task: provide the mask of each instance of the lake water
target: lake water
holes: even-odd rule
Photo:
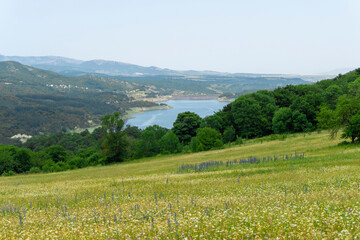
[[[221,109],[230,102],[220,102],[216,100],[170,100],[164,103],[172,107],[172,109],[149,111],[133,115],[135,118],[127,120],[126,124],[139,127],[143,129],[154,124],[170,129],[173,127],[173,123],[176,119],[178,114],[187,111],[196,112],[201,118],[208,116]]]

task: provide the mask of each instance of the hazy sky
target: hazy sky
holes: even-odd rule
[[[341,68],[360,67],[360,0],[100,0],[0,0],[0,54],[14,56],[31,56],[54,55],[86,60],[95,59],[113,60],[148,66],[155,66],[180,70],[188,69],[262,73],[320,73]]]

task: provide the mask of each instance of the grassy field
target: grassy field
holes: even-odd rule
[[[249,239],[277,238],[284,239],[353,239],[360,236],[360,147],[355,145],[338,146],[339,139],[330,140],[327,132],[308,135],[294,135],[282,141],[278,140],[269,141],[255,140],[240,146],[213,151],[153,158],[110,166],[91,168],[51,174],[25,175],[0,178],[0,239],[28,238],[35,239],[57,238],[62,239],[185,239],[209,239],[213,238],[234,239],[244,238]],[[182,164],[193,164],[207,161],[223,161],[223,165],[211,167],[199,172],[190,168],[189,173],[177,171]],[[261,163],[234,164],[230,165],[225,161],[251,157],[272,157]],[[300,158],[289,158],[296,153]]]

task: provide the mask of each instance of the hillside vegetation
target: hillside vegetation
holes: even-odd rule
[[[333,137],[340,131],[342,139],[350,139],[352,143],[360,141],[360,69],[341,75],[333,79],[326,80],[310,85],[287,86],[270,91],[261,90],[255,93],[240,96],[234,101],[215,114],[202,119],[196,113],[188,112],[179,113],[171,130],[154,125],[142,130],[136,127],[125,126],[120,113],[107,114],[101,118],[101,126],[92,133],[85,131],[78,133],[59,133],[34,137],[17,147],[0,145],[0,154],[4,160],[0,159],[0,174],[7,175],[26,172],[55,172],[91,166],[102,165],[165,154],[197,152],[223,148],[225,144],[241,144],[252,139],[275,134],[272,138],[285,139],[289,133],[311,132],[329,128]],[[54,121],[43,109],[34,107],[34,111],[24,108],[20,108],[12,122],[24,122],[23,126],[30,131],[37,131],[41,126],[56,129],[61,128],[62,116],[69,125],[74,126],[77,122],[68,116],[75,115],[90,114],[99,116],[103,111],[111,111],[112,104],[101,106],[101,99],[96,99],[98,95],[94,95],[88,102],[77,99],[53,97],[35,96],[31,98],[25,98],[48,107],[62,109]],[[72,106],[87,110],[82,112],[77,112]],[[9,118],[11,111],[4,111],[4,117]],[[37,112],[46,114],[40,118],[35,117]],[[57,98],[62,101],[56,103]],[[86,106],[91,103],[91,107]]]
[[[261,238],[332,239],[336,238],[349,239],[359,238],[359,214],[360,148],[356,145],[338,145],[340,139],[329,140],[329,132],[292,135],[285,140],[266,141],[270,138],[252,140],[244,145],[221,150],[146,159],[109,166],[90,168],[59,173],[30,175],[19,175],[15,177],[1,177],[0,186],[0,201],[2,208],[0,223],[0,239],[24,238],[44,239],[49,237],[63,239],[113,239],[184,238],[207,239],[220,238],[233,239],[246,238],[257,239]],[[198,164],[210,161],[223,161],[223,165],[207,168],[200,171],[179,172],[179,168],[184,164]],[[240,160],[255,156],[259,158],[272,157],[263,162],[235,164],[234,159]],[[230,160],[234,164],[225,164]]]
[[[123,80],[109,78],[98,76],[79,76],[77,77],[65,76],[52,72],[34,68],[15,62],[0,62],[0,143],[7,144],[16,142],[9,138],[17,134],[36,135],[53,133],[76,128],[83,128],[91,126],[91,123],[98,124],[100,119],[103,115],[117,111],[124,113],[128,109],[132,107],[144,107],[157,105],[153,103],[141,101],[137,101],[127,96],[127,92],[144,86],[138,84],[127,82]]]

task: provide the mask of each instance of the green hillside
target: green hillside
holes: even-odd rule
[[[259,139],[251,141],[242,146],[207,152],[153,158],[104,167],[97,167],[52,174],[24,175],[0,178],[0,200],[2,207],[0,222],[0,239],[24,238],[41,239],[49,238],[70,239],[147,239],[151,238],[208,239],[220,238],[227,239],[258,238],[311,239],[354,239],[360,237],[359,212],[360,151],[357,145],[338,145],[339,139],[329,140],[329,132],[306,135],[300,134],[291,136],[283,141],[269,141]],[[199,172],[191,171],[182,173],[177,170],[184,164],[198,164],[208,161],[224,161],[223,165],[206,169]],[[237,160],[255,156],[273,158],[259,163],[233,164],[229,165],[225,162]],[[295,151],[298,157],[294,159]]]
[[[77,77],[65,76],[52,72],[34,68],[15,62],[0,62],[0,143],[6,144],[16,142],[9,137],[19,134],[33,135],[46,134],[69,130],[69,129],[90,127],[93,124],[98,124],[101,117],[107,113],[118,111],[125,113],[128,108],[135,107],[141,107],[154,106],[154,103],[140,101],[136,101],[125,94],[129,91],[143,86],[135,83],[131,83],[118,79],[113,79],[97,76],[83,76]]]
[[[122,92],[128,91],[140,86],[139,84],[127,82],[123,80],[93,75],[78,76],[78,77],[60,75],[54,72],[39,69],[24,65],[17,62],[0,62],[0,93],[3,95],[32,94],[47,94],[57,92],[69,93],[74,92],[99,92],[103,91]]]

